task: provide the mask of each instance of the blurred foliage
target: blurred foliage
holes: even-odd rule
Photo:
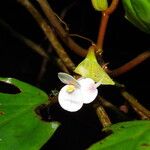
[[[141,30],[147,33],[150,33],[150,0],[123,0],[123,5],[126,13],[125,16],[129,21]]]

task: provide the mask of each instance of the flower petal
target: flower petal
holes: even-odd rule
[[[75,87],[80,87],[80,85],[75,78],[74,78],[70,75],[66,73],[60,72],[58,74],[58,78],[65,84],[69,84],[77,86]]]
[[[61,107],[66,110],[72,112],[78,111],[83,105],[83,101],[82,103],[83,98],[81,93],[81,89],[80,88],[76,88],[73,92],[67,92],[67,89],[69,85],[67,85],[63,87],[60,91],[58,96],[58,100]]]
[[[78,82],[79,82],[81,86],[81,90],[83,98],[83,103],[87,104],[92,102],[96,97],[98,95],[98,91],[95,85],[94,79],[93,81],[91,78],[85,78],[83,79],[79,79]]]

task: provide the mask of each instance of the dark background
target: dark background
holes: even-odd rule
[[[63,110],[57,105],[51,109],[52,118],[62,123],[61,127],[57,130],[53,137],[43,149],[47,149],[51,147],[54,149],[85,149],[92,143],[103,137],[103,133],[100,133],[101,125],[100,125],[93,109],[89,106],[84,106],[78,113],[69,113]],[[150,36],[147,34],[142,32],[127,21],[124,17],[124,11],[120,2],[118,9],[111,15],[108,26],[104,43],[104,60],[109,63],[109,68],[113,69],[122,65],[146,50],[150,50]],[[31,84],[37,86],[37,77],[39,73],[41,64],[43,59],[31,49],[17,39],[13,37],[10,33],[4,26],[0,24],[0,77],[13,77]],[[65,15],[64,20],[68,25],[71,33],[75,33],[89,38],[96,42],[100,18],[100,13],[95,11],[92,6],[90,0],[66,0],[62,1],[58,0],[48,0],[55,12],[59,15],[63,12],[65,8],[73,4]],[[31,39],[42,46],[48,49],[48,42],[41,30],[27,10],[15,0],[7,0],[1,1],[0,8],[0,18],[9,24],[15,30]],[[148,108],[150,108],[149,97],[149,89],[150,79],[149,66],[150,64],[148,59],[129,72],[115,79],[117,81],[126,85],[127,89],[134,95],[135,95],[140,102]],[[57,73],[60,71],[53,61],[53,54],[51,54],[51,59],[47,66],[45,74],[38,86],[49,94],[51,90],[57,89],[61,84],[57,77]],[[116,89],[108,86],[109,87],[100,87],[100,91],[106,98],[110,98],[112,102],[118,106],[122,104],[123,100]],[[77,64],[83,59],[68,51],[71,57]],[[77,42],[86,49],[89,45],[86,41],[77,39]],[[109,112],[114,123],[118,121],[115,117],[115,115]],[[38,8],[38,4],[33,1]]]

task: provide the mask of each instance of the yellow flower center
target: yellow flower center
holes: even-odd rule
[[[66,91],[69,93],[73,92],[75,90],[75,86],[73,85],[68,85]]]

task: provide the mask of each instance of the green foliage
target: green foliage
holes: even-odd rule
[[[125,17],[133,24],[141,30],[147,33],[150,33],[150,0],[122,0],[125,11]]]
[[[107,132],[107,130],[111,130],[112,132],[112,134],[101,141],[97,143],[92,145],[89,149],[90,150],[150,150],[150,121],[130,121],[128,122],[118,123],[111,126],[105,129]]]
[[[95,55],[94,48],[92,45],[89,49],[88,53],[86,57],[76,68],[74,72],[78,74],[79,74],[84,77],[93,79],[96,82],[101,82],[101,84],[108,85],[112,85],[116,84],[114,82],[107,74],[103,69],[98,63]]]
[[[92,2],[92,4],[95,9],[95,10],[99,11],[103,11],[107,9],[108,5],[108,4],[107,0],[91,0]]]
[[[15,79],[9,78],[0,78],[0,81],[11,84],[15,86],[20,89],[20,93],[12,94],[4,93],[0,93],[0,113],[1,111],[0,120],[0,149],[3,150],[36,150],[40,149],[43,144],[51,137],[59,125],[57,122],[51,122],[49,123],[41,120],[39,116],[35,113],[35,108],[41,104],[46,103],[48,99],[48,96],[42,91],[30,85]]]

